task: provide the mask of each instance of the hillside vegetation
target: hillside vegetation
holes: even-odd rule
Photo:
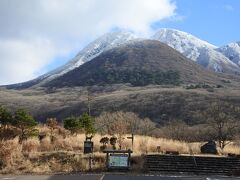
[[[76,124],[70,126],[77,128],[74,129],[64,123],[64,126],[58,123],[55,118],[48,118],[45,124],[39,124],[34,127],[36,133],[25,134],[24,138],[20,137],[21,131],[20,126],[14,126],[8,121],[4,122],[4,126],[0,127],[0,173],[34,173],[81,172],[89,170],[88,159],[88,155],[83,155],[83,146],[87,131],[84,126]],[[92,141],[94,142],[92,171],[102,171],[105,166],[105,154],[101,152],[105,149],[133,149],[133,155],[131,163],[134,171],[141,171],[143,162],[142,154],[159,153],[163,154],[169,151],[176,151],[182,154],[201,154],[200,148],[205,142],[204,138],[212,138],[214,137],[206,133],[213,130],[208,127],[190,127],[180,121],[175,121],[166,125],[162,128],[158,128],[148,119],[142,119],[132,112],[117,112],[113,113],[103,113],[95,119],[97,133],[93,135]],[[218,148],[219,155],[225,156],[229,153],[240,154],[240,148],[238,138],[228,136],[227,146],[222,149]],[[82,121],[86,115],[84,115],[74,120],[80,121],[86,125],[87,121]],[[133,144],[127,137],[131,137],[134,133],[134,140]],[[28,126],[28,130],[32,129],[32,126]],[[20,122],[27,122],[22,119]],[[13,115],[13,119],[18,118]],[[10,114],[5,111],[4,114]],[[23,119],[29,119],[27,116]],[[1,123],[3,119],[1,115]],[[114,141],[110,139],[115,139]]]
[[[170,47],[158,41],[150,40],[146,40],[142,41],[138,41],[123,45],[117,48],[114,48],[104,52],[90,61],[71,71],[42,85],[45,87],[53,87],[57,88],[68,87],[102,85],[110,84],[129,83],[134,86],[158,85],[169,84],[175,85],[193,83],[209,84],[213,85],[222,84],[222,79],[228,78],[225,76],[211,72],[196,64],[179,53]]]

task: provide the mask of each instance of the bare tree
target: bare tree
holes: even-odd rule
[[[142,119],[136,114],[132,112],[126,112],[118,111],[120,112],[109,113],[105,112],[103,113],[98,117],[96,119],[97,130],[102,134],[106,134],[115,135],[118,139],[117,141],[120,148],[121,149],[124,139],[123,135],[126,134],[131,134],[132,136],[127,138],[132,138],[132,145],[134,140],[134,135],[137,134],[148,135],[156,128],[154,123],[148,118]]]
[[[163,130],[163,135],[167,138],[169,138],[181,141],[189,141],[189,136],[188,138],[189,133],[187,132],[189,132],[189,128],[184,121],[177,119],[173,119],[169,121],[162,130]]]
[[[152,122],[149,118],[144,118],[143,120],[139,121],[139,126],[138,124],[139,130],[138,128],[138,133],[142,135],[150,135],[153,131],[154,130],[156,129],[156,124]]]
[[[120,151],[122,149],[122,145],[124,141],[125,137],[124,139],[124,136],[127,132],[127,124],[123,121],[116,121],[118,122],[114,122],[112,126],[113,128],[114,129],[115,129],[117,140],[117,142],[119,146]]]
[[[239,127],[239,122],[238,124],[237,118],[239,118],[239,107],[235,107],[232,105],[218,101],[219,102],[212,103],[209,107],[205,113],[205,117],[207,118],[209,127],[212,129],[212,133],[210,133],[214,139],[218,142],[220,148],[223,149],[234,137]]]
[[[156,130],[155,124],[148,118],[142,119],[136,114],[132,112],[124,112],[120,111],[118,112],[110,113],[106,112],[102,113],[99,117],[96,118],[96,123],[97,129],[100,133],[105,134],[115,134],[118,129],[116,129],[113,127],[111,126],[116,122],[127,124],[126,125],[127,130],[126,133],[136,134],[149,135],[155,128]]]

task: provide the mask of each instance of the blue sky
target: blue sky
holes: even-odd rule
[[[153,26],[156,30],[162,27],[176,28],[177,29],[188,32],[217,46],[221,46],[227,43],[236,41],[240,41],[240,1],[238,0],[176,0],[177,8],[176,12],[179,16],[179,19],[183,20],[175,20],[169,21],[168,19],[157,23],[154,23]]]
[[[37,77],[64,64],[77,54],[82,48],[95,39],[105,33],[109,32],[114,29],[126,29],[132,31],[141,36],[145,37],[149,37],[155,33],[159,28],[173,28],[190,33],[217,46],[221,46],[230,42],[240,41],[239,25],[240,15],[240,0],[43,0],[39,1],[27,0],[0,0],[0,7],[0,85],[15,83],[26,81]]]
[[[156,31],[161,28],[172,28],[187,32],[192,34],[217,46],[221,46],[231,42],[240,41],[240,0],[176,0],[175,2],[177,7],[176,11],[177,17],[167,19],[152,23],[151,26],[154,31]],[[49,67],[50,69],[65,63],[69,60],[65,58],[59,58]],[[77,54],[78,50],[73,51],[69,58]]]

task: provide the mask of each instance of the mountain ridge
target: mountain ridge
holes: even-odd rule
[[[225,55],[220,52],[216,51],[217,47],[192,35],[188,33],[181,31],[173,29],[169,29],[165,28],[161,29],[152,36],[152,39],[158,40],[170,46],[194,61],[199,64],[203,66],[216,72],[220,72],[231,73],[240,72],[240,70],[238,66],[227,58]]]
[[[142,85],[157,84],[159,85],[164,84],[171,84],[176,85],[180,83],[186,84],[189,83],[202,83],[200,84],[208,83],[212,84],[221,83],[217,75],[207,70],[188,59],[174,49],[161,42],[154,40],[143,40],[141,41],[136,41],[128,43],[104,52],[90,61],[58,78],[57,78],[43,86],[57,87],[57,88],[77,86],[99,85],[106,84],[129,83],[133,85],[138,84]],[[137,82],[133,84],[132,78]]]
[[[163,28],[158,31],[155,35],[148,39],[157,40],[166,44],[173,48],[188,58],[210,70],[217,72],[235,74],[240,74],[240,67],[236,64],[234,62],[240,63],[240,60],[233,60],[235,56],[240,58],[240,50],[236,49],[233,59],[223,50],[225,48],[218,47],[200,39],[188,33],[174,29]],[[48,82],[65,74],[68,72],[77,68],[86,62],[90,61],[102,53],[106,51],[120,46],[133,41],[139,41],[143,40],[138,37],[131,32],[125,31],[115,32],[107,33],[90,43],[84,48],[73,58],[69,62],[62,66],[50,72],[30,81],[22,83],[11,85],[5,86],[8,88],[21,89],[38,86],[41,86]]]
[[[223,54],[227,57],[233,62],[239,66],[240,68],[240,42],[232,42],[234,43],[230,43],[221,47],[217,48],[217,51],[221,52]]]

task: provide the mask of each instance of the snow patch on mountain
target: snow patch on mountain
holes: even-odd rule
[[[83,49],[71,60],[66,64],[59,68],[41,77],[42,79],[46,79],[43,81],[48,81],[60,76],[78,67],[84,63],[89,61],[101,54],[101,53],[105,51],[119,46],[129,42],[136,39],[137,41],[137,36],[134,34],[130,32],[126,31],[123,31],[119,32],[113,32],[105,34],[88,45]]]
[[[238,71],[238,68],[236,64],[231,61],[221,53],[215,50],[217,47],[192,35],[188,33],[173,29],[169,29],[165,28],[164,29],[160,29],[152,38],[152,39],[161,41],[161,42],[165,43],[171,47],[178,51],[190,59],[208,68],[217,72],[234,71]]]
[[[240,42],[236,42],[234,43],[230,43],[217,49],[216,50],[220,52],[230,59],[231,61],[240,66]]]
[[[186,56],[194,61],[197,61],[197,59],[200,54],[199,49],[205,48],[208,49],[212,49],[217,48],[217,47],[205,41],[199,39],[188,33],[173,29],[169,29],[163,28],[165,29],[160,29],[152,38],[156,40],[158,40],[169,45],[171,47],[175,49]]]

